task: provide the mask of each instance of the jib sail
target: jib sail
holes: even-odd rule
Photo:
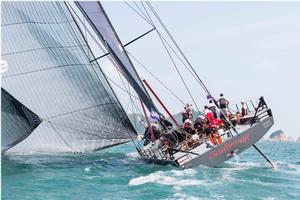
[[[80,152],[100,149],[130,141],[130,134],[137,134],[122,108],[98,64],[89,62],[92,53],[71,14],[64,2],[43,2],[26,1],[22,2],[1,2],[1,15],[2,43],[1,50],[2,58],[8,62],[8,71],[2,75],[2,87],[21,103],[41,118],[41,122],[33,132],[27,138],[6,152]],[[12,134],[15,134],[15,130],[11,129]]]

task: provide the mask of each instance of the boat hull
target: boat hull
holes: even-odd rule
[[[239,154],[250,147],[263,137],[268,131],[274,123],[274,119],[271,115],[263,120],[254,124],[250,127],[241,132],[236,136],[229,139],[221,144],[217,145],[213,147],[209,150],[201,155],[196,156],[192,156],[188,152],[185,157],[184,162],[177,160],[178,161],[172,160],[163,160],[148,158],[143,158],[145,162],[149,163],[153,163],[162,165],[166,165],[171,164],[183,169],[188,168],[192,168],[201,165],[210,167],[214,167],[233,157],[235,154]]]
[[[239,135],[232,138],[221,144],[214,147],[210,150],[203,154],[180,165],[181,168],[191,168],[196,166],[201,165],[212,167],[216,166],[233,157],[235,154],[239,154],[254,144],[264,136],[268,131],[274,123],[274,118],[271,116],[261,121],[256,123],[251,127],[240,133]]]

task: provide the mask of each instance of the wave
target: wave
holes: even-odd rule
[[[282,161],[276,161],[275,163],[278,167],[289,170],[296,172],[298,174],[300,174],[300,166],[296,164],[293,164]]]
[[[222,166],[228,170],[235,171],[244,170],[254,168],[266,168],[269,167],[265,164],[260,163],[256,162],[246,161],[248,162],[240,162],[228,161]]]
[[[193,169],[188,169],[186,170],[173,170],[165,172],[161,171],[158,171],[150,174],[146,176],[143,176],[131,179],[128,184],[131,185],[140,185],[148,183],[156,183],[164,185],[185,186],[197,185],[201,185],[205,184],[205,180],[200,180],[188,178],[185,177],[193,177],[196,173],[197,172]]]
[[[130,152],[126,154],[127,157],[136,158],[141,158],[138,152]]]

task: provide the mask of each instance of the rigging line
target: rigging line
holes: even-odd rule
[[[122,89],[129,95],[130,98],[127,109],[129,108],[130,102],[132,99],[131,97],[133,96],[134,97],[130,92],[129,88],[131,87],[128,84],[128,88],[127,90],[126,85],[123,79],[121,74],[123,73],[117,68],[119,67],[116,67],[118,74],[119,78],[121,79],[122,83],[125,88],[126,89]],[[128,134],[131,139],[131,140],[135,146],[136,149],[138,149],[137,145],[134,141],[133,136],[132,138],[131,132],[128,127],[129,126],[125,126]],[[130,120],[127,114],[126,113],[127,118],[132,125],[132,126],[137,134],[138,134],[136,128],[138,126],[134,127],[134,126],[130,121]],[[126,125],[125,123],[124,121],[124,125]],[[119,88],[121,88],[120,85]],[[113,82],[111,79],[110,80]],[[135,98],[137,98],[136,96]]]
[[[145,12],[148,17],[148,18],[152,23],[154,26],[154,23],[146,8],[144,5],[144,3],[142,1],[140,2],[142,6],[143,7]]]
[[[47,49],[53,49],[68,48],[80,48],[80,46],[78,45],[67,45],[65,46],[45,46],[37,48],[29,49],[18,51],[11,52],[7,53],[3,53],[0,55],[5,56],[7,56],[20,53],[25,53],[33,51],[37,51]],[[83,46],[87,46],[85,45],[80,45]]]
[[[130,86],[129,82],[126,83],[128,83],[127,87],[123,79],[120,71],[118,70],[117,70],[119,78],[120,78],[124,87],[128,93],[130,100],[129,98],[129,102],[126,110],[127,110],[128,113],[130,104],[131,103],[133,109],[132,100],[132,95],[130,90]],[[133,115],[135,126],[135,128],[137,128],[137,124],[134,116]],[[132,108],[132,112],[134,113],[134,111]]]
[[[188,93],[196,107],[198,111],[199,112],[200,112],[199,108],[193,96],[188,88],[186,83],[183,78],[176,64],[164,42],[162,38],[163,38],[159,31],[158,30],[157,28],[156,31],[166,51],[173,64],[173,65],[175,68],[183,83]],[[143,3],[142,1],[141,3],[149,19],[152,23],[155,28],[156,28],[152,19],[146,8]]]
[[[200,82],[190,70],[187,65],[183,61],[177,53],[172,47],[169,43],[162,35],[158,30],[153,21],[151,17],[143,3],[142,1],[141,3],[142,5],[146,13],[146,14],[144,14],[145,16],[147,13],[148,19],[151,23],[151,24],[157,31],[157,32],[163,39],[167,44],[172,51],[176,56],[182,63],[190,73],[200,85],[204,90],[206,92],[207,92],[204,84]],[[142,13],[144,12],[142,11],[141,11]]]
[[[148,19],[141,15],[136,9],[131,6],[128,2],[124,1],[125,4],[129,7],[143,19],[149,24],[152,25],[148,20]]]
[[[3,26],[12,26],[16,25],[29,24],[49,24],[47,25],[54,24],[62,24],[70,22],[68,21],[60,21],[50,22],[46,22],[30,21],[21,21],[23,22],[9,23],[5,24],[1,24],[1,28]]]
[[[137,101],[137,99],[133,99],[133,104],[135,108],[136,113],[138,114],[141,119],[142,114],[143,115],[136,101]],[[135,100],[135,101],[134,102],[134,100]],[[142,118],[143,118],[143,117],[142,116]]]
[[[133,98],[132,100],[131,96],[129,96],[130,98],[131,108],[133,115],[133,119],[135,126],[136,130],[137,128],[137,123],[134,109],[133,102]],[[130,87],[128,82],[128,90],[130,94],[131,92]]]
[[[66,112],[56,115],[51,116],[47,118],[44,119],[47,120],[63,116],[71,114],[85,110],[101,106],[110,105],[117,104],[115,103],[102,103],[104,104],[100,104],[93,106],[88,107],[75,110],[74,111]]]
[[[103,53],[107,53],[107,51],[103,48],[99,42],[94,36],[89,29],[85,26],[84,27],[94,41],[101,50]],[[70,6],[69,2],[65,2],[69,5],[67,7],[71,9],[72,11],[72,13],[74,13],[76,18],[77,18],[82,25],[84,25],[83,21],[82,21],[71,5]],[[74,16],[73,14],[72,16]]]
[[[144,66],[146,65],[144,65],[134,56],[128,51],[126,52],[139,64],[155,79],[156,80],[166,89],[178,100],[184,105],[185,103],[171,90],[158,78],[150,71]]]
[[[134,1],[135,6],[137,7],[141,14],[143,14],[146,19],[150,22],[152,20],[148,20],[151,18],[147,17],[147,16],[142,10],[136,1],[135,3]],[[143,3],[141,2],[140,2],[141,4]],[[153,22],[152,25],[153,27]]]
[[[68,64],[66,65],[62,65],[50,67],[42,69],[30,71],[14,74],[9,75],[5,76],[2,76],[2,80],[3,79],[19,76],[28,74],[35,73],[43,71],[50,70],[58,68],[66,67],[81,66],[90,66],[90,64]]]
[[[131,97],[130,95],[130,97],[132,108],[133,116],[136,127],[137,130],[138,126],[138,117],[141,117],[138,115],[141,115],[141,112],[137,106],[134,102],[134,101]],[[130,89],[129,87],[129,92],[131,92]],[[128,84],[129,86],[129,83]]]
[[[105,75],[105,77],[109,80],[120,89],[125,92],[128,93],[128,91],[127,90],[123,88],[119,85],[116,83],[111,79]],[[139,98],[135,96],[130,94],[130,95],[136,99],[137,99]]]
[[[94,36],[87,28],[83,23],[82,21],[71,5],[70,6],[69,2],[65,2],[68,9],[70,8],[75,15],[77,19],[81,22],[80,23],[84,25],[84,27],[87,31],[94,41],[102,51],[103,53],[106,52],[99,42]],[[126,92],[128,92],[122,88],[108,77],[103,73],[99,65],[97,63],[97,68],[99,68],[100,72],[104,75],[106,79],[108,79],[118,87],[122,90]],[[109,60],[116,66],[115,62],[114,61],[111,57],[108,57]],[[117,66],[116,68],[118,70],[119,70]],[[74,16],[74,15],[70,14],[73,16]],[[95,68],[93,67],[92,67],[93,69]],[[136,96],[135,98],[137,98]]]
[[[62,136],[59,132],[58,130],[57,132],[57,130],[50,121],[47,121],[53,129],[55,131],[65,144],[75,152],[79,152],[79,151],[73,148]]]
[[[75,16],[80,20],[81,24],[82,22],[77,14],[74,10],[72,6],[67,2],[64,2],[67,9],[68,9],[69,13],[71,16],[78,30],[81,35],[81,36],[88,47],[88,51],[89,49],[91,51],[91,55],[93,58],[95,57],[93,53],[91,48],[88,45],[87,41],[86,41],[82,32],[74,16],[74,14],[73,16],[70,9],[70,7],[75,14]],[[95,63],[96,67],[96,70],[94,65],[90,63],[92,68],[92,69],[97,77],[99,82],[100,85],[101,83],[101,86],[105,88],[105,87],[101,79],[96,71],[97,67],[99,69],[101,74],[103,75],[105,79],[105,83],[107,83],[114,96],[116,97],[116,95],[114,92],[107,79],[106,76],[97,62]],[[113,100],[106,89],[104,90],[111,101],[115,100],[114,98]],[[90,60],[88,56],[83,49],[85,56],[86,54],[87,59]],[[116,108],[118,107],[116,106],[119,104],[111,104]],[[122,106],[118,100],[116,101],[118,102],[122,109]],[[95,42],[98,44],[100,43]],[[74,29],[73,31],[75,32]],[[71,27],[71,24],[70,25]]]
[[[85,25],[86,21],[86,20],[84,17],[83,20],[84,32],[85,40],[86,42],[89,47],[88,41],[87,32],[86,23]],[[90,61],[90,51],[88,51],[88,56]]]
[[[135,142],[134,141],[134,140],[131,135],[131,132],[127,126],[126,125],[127,132],[136,149],[138,148]],[[133,96],[130,92],[130,87],[128,82],[128,92],[127,90],[130,99],[128,104],[128,108],[129,110],[130,103],[132,100],[131,96],[132,97]],[[118,73],[120,78],[121,79],[124,86],[126,89],[126,87],[121,75],[121,73],[118,69]],[[126,114],[129,121],[132,125],[136,133],[138,134],[136,128],[138,126],[134,127],[134,126],[130,121],[130,120],[127,114]]]
[[[145,11],[145,12],[148,17],[148,18],[151,22],[153,27],[155,27],[155,23],[153,21],[146,8],[143,3],[144,2],[140,2]]]
[[[181,62],[189,72],[199,84],[203,89],[206,93],[205,85],[204,87],[203,83],[201,83],[195,75],[189,68],[187,65],[178,54],[172,47],[170,43],[166,40],[160,32],[158,32],[159,34],[166,43],[168,46],[172,51],[175,55]]]
[[[152,6],[150,2],[146,1],[146,2],[151,10],[158,20],[164,29],[171,39],[172,41],[179,51],[188,64],[199,80],[203,85],[205,87],[206,91],[210,96],[211,94],[200,78],[195,70],[183,52],[175,40],[172,36],[170,32],[168,30],[164,23],[163,23],[161,19]]]
[[[75,41],[76,40],[78,45],[80,46],[85,43],[87,47],[86,51],[82,46],[81,49],[82,51],[88,59],[89,60],[90,60],[89,56],[87,52],[89,52],[90,49],[89,49],[87,41],[85,39],[83,34],[79,28],[78,26],[78,28],[82,38],[83,38],[83,41],[80,41],[79,37],[81,36],[77,34],[73,28],[72,24],[71,23],[70,21],[69,25],[71,30],[75,37]],[[67,20],[68,18],[62,7],[58,2],[57,5],[60,11],[65,17]],[[67,5],[65,3],[65,7],[68,9],[70,16],[71,14],[71,17],[76,26],[77,26],[75,19],[69,10]]]
[[[136,7],[145,18],[147,19],[147,17],[143,12],[137,2],[133,1],[133,2]]]
[[[164,42],[160,36],[160,39],[167,53],[173,64],[173,65],[175,68],[177,72],[180,77],[180,78],[184,85],[188,93],[196,107],[199,113],[200,111],[190,91],[180,72],[171,55]]]
[[[123,45],[125,47],[129,45],[139,39],[148,34],[154,30],[156,29],[154,28],[150,30],[141,35],[127,43]],[[110,54],[111,53],[106,53],[104,54],[99,57],[95,58],[89,61],[92,62],[93,62],[97,60]]]
[[[187,85],[182,76],[174,60],[171,55],[162,38],[158,30],[156,29],[155,29],[167,53],[173,64],[173,65],[175,68],[187,91],[192,100],[196,107],[199,113],[200,111],[198,105],[197,105],[195,100],[187,86]],[[156,28],[152,19],[146,8],[143,3],[142,1],[141,3],[149,19],[152,23],[152,26]]]
[[[131,102],[129,98],[126,108],[126,113],[130,112],[129,111],[130,103]]]
[[[76,118],[76,120],[89,123],[94,126],[97,127],[102,128],[108,125],[106,123],[101,121],[99,117],[95,119],[96,118],[91,117],[91,116],[84,113],[77,113],[76,115],[82,116],[85,118]],[[115,126],[120,126],[120,125],[119,121],[114,121],[110,123],[112,124],[110,125]],[[118,116],[119,118],[115,120],[120,120],[125,127],[126,125],[126,121],[119,116]],[[115,119],[114,117],[111,118]]]
[[[66,128],[75,131],[72,133],[81,135],[83,133],[87,135],[92,136],[98,139],[105,139],[101,137],[103,136],[98,134],[97,135],[97,131],[94,131],[94,133],[86,131],[87,130],[82,129],[74,128],[70,126],[67,126],[63,124],[57,123],[53,123],[57,126],[62,128]],[[106,127],[104,126],[103,126],[102,129]],[[121,139],[125,139],[127,138],[123,138]]]

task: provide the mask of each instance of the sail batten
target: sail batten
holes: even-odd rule
[[[94,1],[77,1],[76,4],[92,27],[108,51],[120,70],[124,76],[144,102],[149,111],[158,111],[156,107],[152,101],[135,69],[120,40],[110,21],[107,16],[107,15],[100,2]]]

